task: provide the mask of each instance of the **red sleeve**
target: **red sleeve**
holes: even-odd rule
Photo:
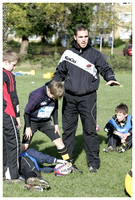
[[[6,112],[6,113],[15,117],[19,117],[20,115],[19,102],[16,90],[15,76],[10,72],[5,69],[3,69],[3,97],[4,101],[3,99],[4,107],[4,112]]]

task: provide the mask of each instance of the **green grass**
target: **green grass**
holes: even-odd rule
[[[99,137],[100,149],[100,153],[101,165],[98,173],[94,174],[89,173],[89,169],[87,165],[86,158],[83,141],[82,132],[82,126],[80,120],[78,126],[76,136],[76,140],[74,152],[75,162],[79,169],[83,170],[83,174],[74,173],[67,176],[57,177],[53,174],[43,174],[44,179],[48,180],[50,183],[51,189],[47,191],[41,192],[36,192],[24,191],[23,188],[24,183],[16,184],[7,184],[3,181],[3,196],[6,197],[128,197],[124,190],[124,181],[126,174],[132,167],[132,149],[129,150],[122,154],[118,154],[117,152],[108,153],[108,154],[102,151],[104,147],[106,147],[107,138],[106,134],[103,129],[105,125],[112,116],[114,114],[114,110],[117,105],[122,102],[127,104],[129,108],[129,114],[132,114],[132,76],[131,72],[116,72],[116,78],[124,87],[105,87],[106,82],[101,77],[101,81],[99,89],[97,93],[98,95],[97,108],[97,123],[100,127],[100,131],[98,133]],[[31,91],[43,85],[47,80],[42,78],[42,74],[48,71],[47,67],[44,71],[40,70],[36,70],[36,76],[17,76],[16,78],[18,95],[20,100],[21,114],[21,120],[24,126],[23,115],[23,111],[28,99],[28,96]],[[50,140],[43,133],[37,132],[34,137],[30,146],[45,153],[58,157],[56,148]],[[62,99],[59,103],[59,127],[62,134],[61,111]],[[52,73],[56,68],[49,68]],[[22,136],[23,127],[20,132],[21,138]]]

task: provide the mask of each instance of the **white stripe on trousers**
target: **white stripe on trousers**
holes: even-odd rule
[[[17,165],[19,170],[19,159],[18,161],[19,155],[18,153],[19,151],[18,139],[17,134],[16,127],[12,116],[10,116],[11,118],[12,123],[14,128],[16,140],[17,148]]]
[[[17,166],[19,170],[19,159],[18,161],[19,156],[18,151],[19,153],[19,147],[17,134],[16,127],[12,116],[10,116],[11,120],[14,130],[16,140],[17,148]],[[5,173],[6,180],[7,179],[11,179],[11,177],[9,167],[8,167]]]

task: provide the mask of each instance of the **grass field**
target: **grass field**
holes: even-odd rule
[[[43,174],[44,179],[48,180],[50,183],[51,189],[47,191],[42,192],[38,192],[24,191],[23,188],[24,183],[16,184],[7,184],[3,181],[3,197],[128,197],[124,190],[124,181],[126,174],[132,167],[132,149],[129,150],[122,154],[115,152],[108,153],[104,153],[102,149],[106,147],[107,137],[104,131],[104,126],[112,116],[114,114],[114,110],[117,105],[122,102],[127,104],[129,108],[129,114],[132,114],[132,76],[131,72],[120,72],[116,72],[116,78],[124,87],[105,87],[106,82],[101,77],[101,81],[99,89],[97,93],[98,94],[97,109],[98,107],[97,119],[97,123],[101,129],[98,133],[99,137],[100,149],[100,153],[101,165],[98,173],[94,174],[89,173],[89,169],[87,165],[83,142],[81,122],[79,120],[76,136],[76,142],[74,152],[75,163],[83,172],[83,174],[74,173],[67,176],[61,177],[57,177],[53,174]],[[36,72],[36,76],[16,76],[17,87],[18,95],[20,100],[21,114],[21,119],[24,126],[23,115],[23,111],[28,99],[28,96],[31,91],[43,85],[43,84],[49,80],[42,78],[42,74],[48,71],[46,68],[46,71],[38,70]],[[58,157],[56,148],[50,140],[43,133],[37,132],[34,137],[32,141],[31,146],[38,150],[50,155]],[[59,127],[62,134],[61,109],[62,99],[59,103]],[[49,71],[53,72],[55,69],[50,67]],[[23,127],[20,132],[22,138]]]

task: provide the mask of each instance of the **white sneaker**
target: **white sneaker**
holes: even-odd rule
[[[118,150],[119,153],[121,153],[125,152],[125,149],[122,145]]]
[[[103,152],[109,153],[108,152],[116,151],[116,148],[111,146],[108,147],[103,149]]]
[[[25,186],[24,184],[24,188],[25,190],[29,190],[32,191],[30,190],[39,191],[43,192],[43,188],[41,186],[35,185],[30,185],[26,184]]]
[[[97,173],[98,171],[98,169],[96,167],[90,166],[90,173]]]
[[[45,189],[48,189],[50,186],[48,181],[41,179],[40,179],[36,177],[31,177],[27,179],[27,183],[28,185],[39,186]]]

